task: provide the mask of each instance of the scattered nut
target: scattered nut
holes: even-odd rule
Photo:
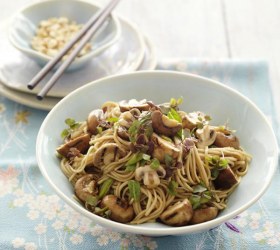
[[[58,18],[50,18],[46,20],[41,21],[35,35],[31,41],[31,45],[33,49],[38,51],[51,57],[54,57],[73,37],[77,32],[81,29],[82,25],[75,23],[77,22],[71,21],[65,17],[60,17]],[[80,57],[88,53],[91,49],[91,44],[87,43],[77,56]],[[72,49],[67,53],[69,54],[76,46],[75,44]]]

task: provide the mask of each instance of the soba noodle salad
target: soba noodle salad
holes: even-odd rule
[[[57,148],[57,152],[62,170],[72,184],[76,198],[90,211],[95,214],[121,223],[138,224],[157,221],[172,226],[182,226],[196,224],[214,219],[221,210],[225,209],[228,198],[247,171],[251,156],[242,149],[238,139],[227,125],[210,125],[211,117],[199,111],[187,112],[179,109],[182,99],[171,98],[169,103],[157,104],[144,100],[138,101],[134,99],[127,101],[113,102],[109,101],[104,103],[100,108],[92,110],[84,121],[76,121],[71,118],[64,120],[68,127],[61,133],[64,143]]]

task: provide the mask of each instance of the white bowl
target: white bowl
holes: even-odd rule
[[[79,24],[85,24],[91,17],[95,13],[101,8],[91,2],[76,0],[59,0],[55,1],[51,0],[46,1],[41,1],[30,5],[22,9],[15,14],[10,21],[8,31],[9,40],[13,46],[35,61],[42,66],[46,64],[51,58],[51,57],[35,50],[31,46],[31,41],[35,33],[40,21],[48,19],[52,17],[67,17],[70,21],[75,21]],[[69,67],[68,70],[80,68],[92,58],[99,54],[117,41],[121,33],[120,21],[112,14],[110,18],[102,25],[98,31],[89,42],[92,48],[90,52],[85,55],[75,59]]]
[[[255,203],[263,194],[268,187],[270,183],[276,167],[278,155],[278,148],[274,133],[267,119],[255,105],[247,98],[236,91],[218,82],[198,76],[183,73],[163,71],[144,71],[104,78],[88,84],[74,91],[59,102],[48,114],[41,127],[38,135],[36,147],[37,159],[41,172],[58,195],[70,206],[96,223],[118,231],[138,234],[159,236],[164,235],[175,235],[192,233],[211,229],[234,217]],[[159,103],[169,101],[171,97],[177,98],[183,96],[184,100],[180,108],[188,112],[200,110],[212,116],[212,124],[220,125],[229,120],[230,128],[235,129],[244,149],[251,154],[253,158],[249,170],[229,199],[227,208],[218,215],[214,220],[199,224],[180,227],[172,227],[158,223],[148,223],[140,225],[133,225],[121,224],[98,216],[89,212],[73,198],[73,189],[68,180],[60,170],[59,161],[56,156],[56,147],[61,144],[60,132],[65,128],[64,119],[71,117],[78,121],[85,120],[90,111],[101,106],[106,100],[117,101],[135,98],[139,100],[144,98]]]

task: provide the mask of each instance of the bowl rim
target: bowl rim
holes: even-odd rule
[[[8,32],[8,38],[11,44],[20,51],[26,54],[39,58],[47,63],[49,61],[53,58],[31,48],[25,48],[23,47],[15,41],[12,35],[13,28],[13,23],[17,16],[21,14],[24,11],[40,5],[46,3],[52,3],[56,2],[52,0],[43,0],[41,1],[27,4],[15,12],[8,21],[7,34]],[[70,66],[74,64],[78,64],[82,63],[99,54],[107,48],[114,44],[121,36],[121,25],[117,15],[112,12],[110,16],[112,20],[115,24],[114,35],[111,39],[102,45],[93,50],[81,57],[76,57],[74,61],[72,62]],[[73,0],[69,1],[65,0],[56,0],[59,2],[79,2],[88,4],[97,7],[98,9],[103,8],[95,2],[88,0]]]
[[[140,71],[106,77],[89,83],[77,89],[58,102],[52,110],[48,114],[44,120],[39,130],[36,142],[36,156],[40,171],[59,197],[70,206],[74,209],[95,222],[105,227],[124,232],[138,234],[154,236],[187,234],[199,232],[214,228],[227,221],[233,218],[254,204],[264,193],[270,185],[277,167],[279,149],[276,137],[272,126],[265,115],[262,112],[249,98],[232,88],[221,83],[221,82],[197,75],[183,72],[164,70],[153,71],[152,69],[147,71]],[[263,120],[267,126],[270,134],[271,134],[273,143],[272,147],[273,149],[270,172],[266,179],[267,181],[258,194],[240,207],[230,213],[206,222],[198,224],[178,227],[148,228],[144,226],[124,224],[103,218],[90,212],[81,206],[80,206],[64,194],[52,181],[49,177],[43,162],[40,157],[43,152],[41,145],[43,145],[43,136],[42,134],[48,122],[56,111],[67,100],[79,92],[96,85],[103,84],[104,81],[126,77],[142,75],[163,75],[187,77],[190,79],[197,79],[215,85],[235,94],[249,103]]]

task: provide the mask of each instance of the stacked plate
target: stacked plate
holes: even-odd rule
[[[92,58],[91,61],[81,68],[76,70],[65,72],[48,94],[42,101],[37,100],[36,95],[44,84],[51,76],[47,77],[32,91],[27,88],[28,82],[39,72],[41,68],[36,62],[14,47],[9,41],[7,33],[7,25],[3,25],[0,29],[0,94],[19,103],[35,108],[46,110],[50,110],[55,104],[72,91],[81,86],[87,83],[106,76],[130,72],[138,70],[151,70],[155,68],[156,64],[156,60],[154,48],[148,38],[140,32],[136,26],[123,18],[119,18],[121,31],[118,39],[101,53]]]

